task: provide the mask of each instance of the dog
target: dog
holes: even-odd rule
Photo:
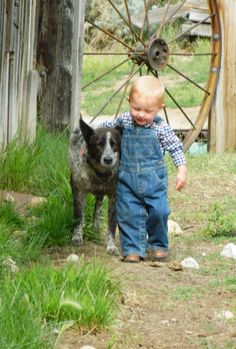
[[[108,231],[106,239],[106,248],[107,252],[114,255],[118,255],[119,251],[115,244],[115,233],[116,229],[115,206],[116,177],[119,164],[120,154],[120,149],[122,130],[120,127],[112,128],[100,128],[94,129],[87,124],[81,117],[79,123],[80,127],[73,132],[70,138],[68,159],[69,157],[69,165],[71,172],[71,186],[73,198],[74,214],[75,221],[73,234],[71,243],[75,245],[79,245],[83,244],[83,228],[85,221],[84,209],[86,201],[86,197],[88,193],[92,193],[96,197],[93,218],[93,228],[97,231],[99,228],[99,218],[101,211],[101,207],[104,196],[108,196],[109,201],[108,208]]]

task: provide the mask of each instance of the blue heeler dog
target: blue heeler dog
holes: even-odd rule
[[[116,228],[115,209],[116,174],[118,169],[120,154],[120,148],[122,129],[102,128],[93,129],[80,118],[80,128],[75,130],[71,135],[69,149],[69,164],[71,171],[71,183],[73,198],[75,225],[72,240],[73,245],[81,245],[83,241],[84,210],[87,194],[91,193],[95,195],[96,199],[93,218],[93,229],[99,230],[99,217],[101,213],[101,207],[104,196],[107,195],[109,199],[108,224],[108,230],[106,242],[106,248],[108,253],[118,255],[119,251],[115,244],[115,232]]]

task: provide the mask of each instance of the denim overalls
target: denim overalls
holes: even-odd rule
[[[152,250],[156,249],[166,251],[168,250],[168,232],[167,223],[170,212],[168,204],[167,191],[168,183],[167,172],[155,129],[151,127],[142,127],[135,125],[130,125],[125,128],[122,135],[121,152],[121,158],[118,175],[116,204],[117,222],[119,227],[122,252],[124,256],[131,254],[135,254],[145,258],[147,246],[147,233],[148,235],[148,247]],[[157,117],[153,120],[158,123],[161,119]]]

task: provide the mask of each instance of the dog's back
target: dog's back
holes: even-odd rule
[[[118,251],[114,244],[114,238],[116,225],[115,220],[115,197],[116,175],[119,163],[121,135],[121,130],[106,128],[99,128],[94,130],[81,119],[80,122],[80,129],[77,129],[71,136],[69,150],[69,163],[71,171],[71,184],[73,196],[75,222],[74,233],[72,239],[72,243],[78,245],[83,242],[84,208],[87,193],[92,193],[96,196],[96,200],[93,224],[94,228],[98,229],[98,220],[100,213],[100,208],[104,195],[109,196],[109,214],[107,248],[108,252],[117,254]]]

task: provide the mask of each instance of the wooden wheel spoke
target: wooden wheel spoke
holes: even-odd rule
[[[174,16],[183,6],[187,0],[182,0],[182,2],[174,12],[164,21],[160,29],[160,30],[157,31],[157,32],[160,37],[161,32],[165,26],[165,25],[169,23],[170,21]],[[156,36],[157,36],[157,34],[153,35]]]
[[[118,55],[122,56],[126,55],[130,55],[133,53],[131,52],[85,52],[83,53],[84,57],[86,55],[90,55],[95,56],[100,55],[102,56],[105,55],[103,56],[108,55]]]
[[[117,8],[111,0],[108,0],[108,1],[119,16],[129,28],[136,38],[137,40],[143,44],[144,47],[145,45],[145,44],[141,37],[140,37],[134,29],[132,25],[130,25],[130,24]]]
[[[165,21],[169,8],[170,4],[170,0],[169,0],[167,6],[166,5],[166,10],[164,15],[162,19],[162,21],[158,30],[155,36],[158,37],[159,37],[161,31]]]
[[[215,56],[218,54],[210,52],[202,53],[180,53],[170,52],[169,55],[180,56]]]
[[[185,35],[193,29],[205,22],[210,18],[214,17],[216,15],[213,13],[202,20],[198,22],[194,25],[189,28],[174,38],[168,42],[168,45],[174,41],[175,41],[181,37]]]
[[[166,92],[171,99],[180,110],[182,113],[192,126],[194,130],[196,128],[192,121],[191,120],[179,104],[169,91],[167,88],[165,88]]]
[[[116,41],[120,43],[124,46],[128,48],[129,50],[133,51],[133,49],[128,45],[120,39],[116,37],[105,29],[100,27],[90,20],[86,18],[85,20],[93,26],[101,31],[112,38]]]
[[[129,82],[132,78],[139,70],[144,64],[143,62],[142,65],[138,67],[138,69],[133,72],[123,84],[115,91],[103,105],[99,110],[94,116],[90,122],[94,121],[98,115],[102,112],[109,103],[117,94],[125,85],[129,83]]]
[[[127,16],[128,20],[130,26],[132,27],[131,17],[130,14],[128,5],[127,0],[124,0],[126,11]],[[135,42],[135,36],[133,32],[134,31],[131,31],[131,35],[132,35],[133,42]]]
[[[173,70],[178,74],[194,85],[209,95],[210,95],[210,92],[205,89],[191,79],[184,74],[182,73],[171,65],[169,64],[167,64],[168,67]]]
[[[84,89],[93,83],[97,81],[106,75],[110,73],[125,63],[129,60],[131,59],[129,58],[126,59],[110,69],[105,72],[93,80],[86,84],[82,86],[82,90]]]
[[[148,3],[144,0],[144,10],[145,12],[143,24],[141,31],[141,38],[143,38],[144,30],[145,26],[145,22],[147,26],[147,34],[149,38],[150,34],[149,23],[148,13],[150,5],[150,4],[149,0]]]
[[[124,88],[124,90],[122,94],[121,99],[118,105],[117,112],[116,110],[115,118],[116,118],[120,111],[120,109],[122,105],[127,91],[128,85],[128,84],[130,80],[128,79],[126,84]],[[129,77],[132,75],[135,67],[135,64],[133,64],[131,71],[129,75]]]
[[[167,110],[165,106],[163,107],[165,108],[163,108],[166,120],[166,121],[169,125],[169,120]]]

